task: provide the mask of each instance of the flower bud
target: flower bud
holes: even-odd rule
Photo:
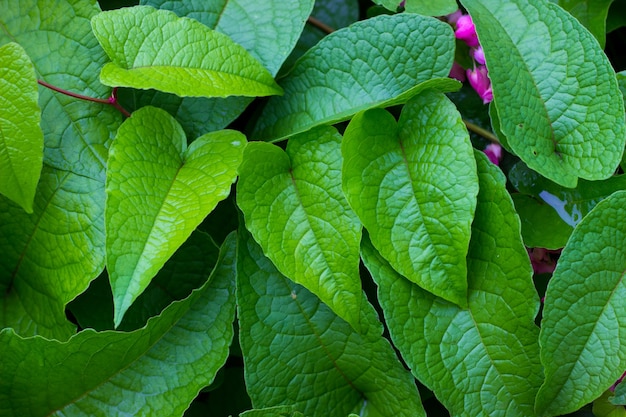
[[[470,50],[470,54],[472,57],[478,64],[485,65],[486,61],[485,60],[484,50],[480,44],[479,46]]]
[[[461,82],[464,82],[466,79],[465,70],[461,65],[456,62],[454,62],[452,67],[450,71],[449,77],[452,78],[456,79]]]
[[[446,16],[447,21],[452,25],[456,25],[456,24],[458,20],[463,14],[461,10],[459,9],[456,11]]]
[[[467,69],[467,77],[471,85],[481,98],[484,104],[490,103],[493,99],[493,94],[490,81],[488,77],[487,70],[485,66],[480,65],[473,69]]]
[[[488,158],[493,164],[498,165],[499,165],[500,160],[502,155],[502,146],[496,143],[493,143],[488,145],[487,146],[483,151]]]
[[[455,38],[465,41],[469,47],[475,47],[479,45],[475,27],[471,18],[469,15],[463,15],[458,18],[456,23]]]

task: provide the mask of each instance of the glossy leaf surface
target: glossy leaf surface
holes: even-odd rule
[[[20,207],[0,196],[0,291],[3,296],[0,300],[0,323],[2,327],[11,327],[21,336],[39,335],[64,341],[75,332],[75,327],[66,318],[64,310],[67,303],[86,289],[90,281],[96,277],[104,267],[104,183],[89,178],[44,166],[35,198],[32,215],[27,214]]]
[[[360,318],[362,333],[357,333],[310,292],[281,275],[250,236],[245,233],[240,238],[238,250],[237,297],[241,347],[245,358],[246,381],[254,406],[258,408],[292,405],[294,409],[310,417],[334,415],[344,416],[352,412],[375,417],[396,416],[425,416],[413,378],[401,365],[387,340],[382,337],[383,328],[370,304],[364,300]]]
[[[0,116],[0,193],[4,195],[24,208],[25,212],[32,213],[34,197],[42,166],[43,154],[43,134],[40,127],[41,113],[38,103],[38,90],[35,72],[28,56],[22,47],[14,42],[0,47],[0,106],[3,110]]]
[[[341,190],[341,137],[333,127],[321,127],[295,137],[288,143],[286,153],[275,145],[259,142],[250,143],[244,154],[237,191],[237,202],[245,217],[246,226],[271,260],[284,275],[301,284],[314,293],[341,317],[358,329],[361,303],[361,284],[359,274],[359,245],[361,233],[361,225],[349,206]]]
[[[163,110],[147,107],[135,112],[120,128],[111,149],[107,173],[106,225],[107,235],[107,269],[109,273],[115,304],[115,324],[119,325],[126,310],[145,288],[167,260],[217,204],[229,194],[231,185],[235,180],[246,142],[245,137],[239,132],[226,130],[209,133],[197,139],[188,147],[184,133],[178,123]]]
[[[182,96],[226,97],[231,95],[250,96],[262,96],[282,93],[271,74],[241,46],[227,36],[212,30],[193,19],[180,18],[171,12],[146,6],[137,6],[100,13],[92,19],[94,33],[112,61],[103,67],[100,78],[106,85],[148,89],[152,88]]]
[[[348,119],[357,112],[371,108],[403,103],[418,92],[410,91],[421,83],[434,79],[447,77],[452,64],[454,49],[454,37],[449,25],[433,18],[410,14],[401,14],[392,16],[378,16],[337,31],[326,37],[304,55],[287,75],[279,81],[284,90],[284,96],[270,99],[252,133],[252,137],[267,140],[276,140],[308,130],[320,124],[330,124]],[[447,91],[453,90],[459,86],[455,81],[446,78],[431,86]]]
[[[606,35],[606,22],[609,9],[614,0],[551,0],[573,15],[576,19],[590,31],[598,41],[601,47],[604,48]]]
[[[233,335],[233,324],[235,309],[235,235],[223,245],[219,263],[209,282],[184,300],[172,304],[159,316],[152,319],[145,328],[129,333],[111,331],[103,332],[84,330],[63,344],[39,337],[23,339],[8,328],[0,332],[0,343],[4,348],[0,360],[0,415],[90,416],[131,415],[158,415],[181,416],[200,389],[208,385],[226,360]]]
[[[555,4],[541,0],[518,0],[503,2],[496,0],[462,0],[463,4],[473,17],[481,44],[484,49],[501,128],[511,149],[530,167],[558,184],[568,187],[575,187],[579,178],[594,180],[605,179],[612,175],[621,159],[626,139],[626,126],[624,118],[624,107],[611,65],[593,36],[581,26],[577,20]]]
[[[546,379],[537,397],[537,412],[545,416],[561,415],[574,411],[598,397],[620,377],[626,367],[626,286],[624,279],[626,271],[626,228],[623,221],[626,211],[626,191],[619,191],[598,204],[577,226],[561,256],[547,290],[540,337],[542,362],[546,373]]]
[[[467,274],[465,262],[478,189],[476,166],[468,134],[454,105],[441,93],[428,90],[406,103],[398,122],[386,110],[376,109],[357,114],[346,129],[342,149],[344,159],[343,172],[343,187],[346,197],[369,233],[374,244],[397,271],[425,289],[448,300],[461,305],[466,304]]]
[[[429,388],[454,416],[514,416],[525,417],[534,415],[534,399],[543,377],[539,360],[538,329],[533,322],[539,307],[539,301],[531,280],[532,270],[520,236],[520,225],[509,196],[505,189],[505,177],[482,154],[476,153],[479,171],[480,189],[467,260],[468,286],[467,308],[461,308],[429,293],[405,279],[392,269],[368,241],[364,241],[362,247],[363,259],[379,288],[378,294],[393,341],[416,377]]]

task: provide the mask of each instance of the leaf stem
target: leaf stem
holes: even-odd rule
[[[326,34],[330,34],[334,32],[336,30],[321,21],[317,19],[312,16],[309,16],[307,20],[307,24],[308,23],[326,33]]]
[[[500,144],[500,142],[498,138],[492,133],[471,122],[467,121],[468,120],[463,119],[463,121],[468,130],[469,130],[479,135],[493,143]]]
[[[88,96],[72,92],[58,87],[50,84],[42,80],[38,80],[38,84],[57,92],[72,97],[83,100],[88,101],[104,104],[111,105],[119,111],[126,117],[130,117],[131,115],[128,111],[121,106],[117,100],[117,87],[113,88],[111,96],[107,99],[102,99]]]

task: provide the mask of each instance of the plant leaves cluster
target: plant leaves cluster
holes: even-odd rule
[[[211,405],[228,401],[241,416],[433,416],[429,402],[439,402],[453,416],[558,416],[590,408],[596,416],[624,414],[624,382],[611,391],[626,369],[626,184],[621,170],[626,139],[624,72],[616,73],[603,50],[611,1],[461,0],[463,8],[472,16],[488,67],[494,98],[489,107],[465,99],[459,82],[448,77],[458,51],[453,27],[444,16],[458,9],[456,1],[376,1],[390,12],[359,20],[358,1],[251,2],[242,0],[178,1],[142,0],[140,5],[103,12],[95,0],[0,0],[0,295],[0,416],[214,415]],[[494,166],[468,131],[468,118],[482,120],[505,149],[508,162]],[[556,269],[542,281],[528,249],[559,251]]]

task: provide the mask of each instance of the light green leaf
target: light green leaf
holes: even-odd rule
[[[555,4],[541,0],[461,0],[472,16],[485,54],[501,128],[511,149],[530,167],[558,184],[568,187],[575,187],[579,178],[594,180],[605,179],[612,175],[620,162],[626,140],[626,128],[623,104],[611,64],[594,38],[577,20]]]
[[[538,329],[533,322],[539,307],[539,300],[532,283],[532,272],[526,251],[520,237],[520,225],[505,185],[505,177],[485,156],[477,152],[480,189],[467,260],[468,278],[468,308],[462,309],[425,291],[400,276],[365,239],[362,245],[363,260],[379,287],[378,294],[393,342],[416,377],[429,388],[454,416],[515,416],[526,417],[533,416],[535,394],[542,380],[542,372],[539,360]]]
[[[537,396],[537,410],[540,415],[549,416],[565,414],[576,410],[598,397],[621,376],[626,366],[626,285],[624,278],[626,271],[626,227],[623,220],[626,215],[626,191],[618,191],[598,204],[577,226],[563,251],[547,290],[540,335],[541,358],[546,374],[546,379]]]
[[[40,335],[64,341],[75,332],[75,328],[65,317],[65,305],[83,291],[104,267],[104,184],[86,177],[53,169],[44,164],[34,203],[33,214],[26,214],[21,208],[0,196],[0,289],[0,328],[11,327],[22,336]]]
[[[302,56],[296,65],[280,82],[285,92],[284,96],[271,98],[261,114],[251,136],[256,138],[276,140],[305,131],[322,124],[330,124],[348,119],[357,112],[371,108],[403,103],[423,89],[420,84],[430,80],[436,81],[432,87],[448,91],[458,88],[459,84],[452,79],[432,80],[447,77],[452,64],[454,53],[454,37],[450,25],[433,18],[409,14],[401,14],[393,16],[378,16],[337,31],[326,37]]]
[[[475,162],[469,137],[459,114],[452,103],[442,93],[427,91],[407,102],[397,123],[391,114],[380,108],[357,114],[346,129],[342,148],[343,158],[343,189],[347,199],[368,231],[375,246],[397,271],[426,290],[460,305],[466,304],[467,276],[465,261],[470,239],[470,229],[475,210],[478,185]]]
[[[619,405],[615,405],[610,402],[613,393],[609,389],[603,393],[603,395],[594,401],[592,409],[594,417],[626,417],[626,407]]]
[[[249,410],[244,412],[239,415],[241,417],[305,417],[302,413],[293,410],[294,406],[279,406],[275,407],[270,407],[261,409],[257,409]]]
[[[98,79],[98,71],[106,61],[106,56],[93,35],[89,19],[100,11],[97,2],[93,0],[23,0],[18,3],[13,0],[0,0],[0,45],[14,41],[23,47],[32,61],[38,78],[55,86],[72,92],[103,99],[110,97],[112,89],[101,84]],[[92,178],[104,182],[105,170],[109,144],[122,120],[122,114],[109,105],[76,99],[44,87],[39,87],[39,105],[42,111],[41,127],[44,134],[44,163],[52,167]]]
[[[241,46],[227,36],[212,30],[193,19],[181,18],[166,10],[157,10],[148,6],[138,6],[100,13],[92,18],[93,32],[113,62],[105,65],[100,75],[102,82],[108,85],[148,89],[152,88],[182,96],[204,97],[225,97],[233,95],[248,96],[262,96],[282,93],[282,89],[275,83],[271,74]]]
[[[349,412],[372,417],[405,416],[409,417],[425,416],[413,378],[401,365],[387,340],[382,337],[383,328],[373,308],[364,297],[360,318],[362,333],[357,333],[310,292],[281,275],[269,260],[263,256],[261,249],[245,231],[240,234],[237,261],[237,299],[241,346],[244,356],[246,385],[255,408],[289,406],[309,417],[346,416]]]
[[[415,13],[427,16],[443,16],[454,12],[459,8],[455,0],[439,0],[435,1],[429,0],[406,0],[404,6],[405,11],[411,13]],[[397,0],[374,0],[375,3],[381,5],[394,12],[397,11],[401,2]]]
[[[240,177],[237,189],[237,202],[245,217],[246,226],[271,260],[284,275],[301,284],[315,294],[342,318],[358,329],[361,303],[361,283],[359,275],[359,245],[361,233],[361,225],[345,199],[341,189],[341,137],[333,127],[322,127],[293,138],[288,143],[286,153],[274,145],[261,142],[250,143],[244,153],[244,159],[239,170]]]
[[[606,21],[609,9],[614,0],[550,0],[557,4],[572,15],[583,25],[590,31],[597,40],[603,49],[605,45],[606,32]]]
[[[38,99],[38,90],[36,76],[31,61],[22,47],[14,42],[0,47],[0,106],[3,110],[0,116],[0,193],[4,195],[21,206],[28,213],[32,213],[34,196],[41,172],[43,156],[43,133],[40,128],[41,112],[37,103]]]
[[[0,415],[29,416],[79,416],[146,415],[181,416],[199,390],[210,384],[218,370],[225,363],[233,335],[233,324],[235,309],[235,235],[224,244],[218,265],[209,282],[186,299],[172,304],[159,316],[151,319],[145,328],[129,333],[109,331],[99,333],[89,329],[79,333],[64,344],[39,337],[23,339],[7,328],[0,333],[0,343],[3,347],[3,353],[0,357]]]
[[[615,387],[614,396],[610,398],[609,399],[612,404],[617,405],[626,405],[626,382],[625,384],[623,380]]]
[[[553,207],[542,200],[526,194],[516,193],[511,196],[515,205],[516,210],[521,220],[521,229],[523,240],[526,246],[530,248],[535,248],[558,249],[564,247],[572,232],[575,227],[566,223],[553,208]]]
[[[226,130],[209,133],[197,139],[187,148],[185,134],[178,123],[163,110],[146,107],[137,111],[121,125],[110,152],[107,174],[107,194],[105,224],[107,236],[107,266],[113,291],[115,308],[115,326],[119,325],[128,307],[147,286],[166,261],[217,204],[229,194],[231,184],[236,180],[236,174],[246,143],[245,137],[239,132]]]

